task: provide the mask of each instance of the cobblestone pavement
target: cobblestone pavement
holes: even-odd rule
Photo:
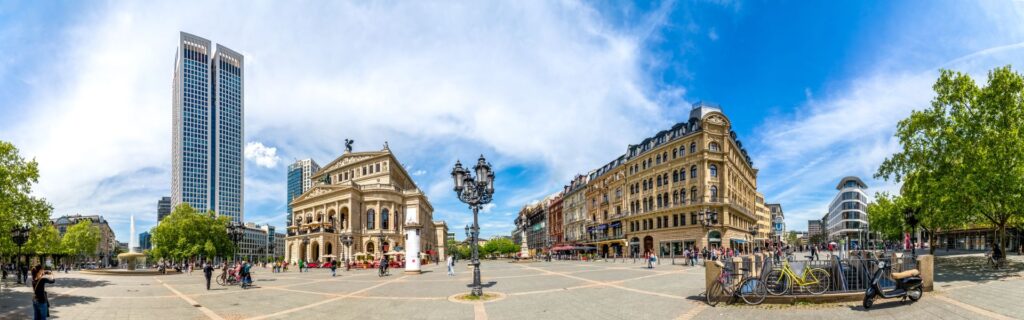
[[[339,271],[340,276],[332,278],[327,270],[276,274],[256,269],[254,275],[258,288],[248,289],[214,286],[207,291],[201,274],[134,277],[95,276],[75,273],[57,275],[57,285],[49,287],[52,315],[57,319],[414,319],[801,319],[897,318],[970,319],[1003,319],[1024,318],[1024,280],[1019,272],[973,281],[969,278],[948,276],[950,281],[935,284],[940,292],[928,293],[917,303],[904,305],[895,300],[879,301],[871,311],[863,311],[858,304],[730,306],[707,307],[702,301],[703,268],[664,264],[652,270],[630,262],[559,262],[509,263],[505,261],[485,261],[482,267],[485,292],[501,293],[497,301],[468,303],[450,301],[450,296],[468,292],[471,274],[464,264],[457,268],[457,277],[448,277],[443,266],[425,266],[423,274],[408,276],[397,270],[391,276],[379,278],[374,270]],[[0,289],[0,319],[31,319],[30,292],[24,285]]]

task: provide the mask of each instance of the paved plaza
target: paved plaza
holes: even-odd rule
[[[1024,280],[1020,269],[997,273],[976,269],[975,259],[939,258],[936,291],[928,294],[918,303],[905,305],[895,300],[881,300],[871,311],[865,311],[856,303],[814,305],[706,306],[702,298],[704,271],[701,267],[672,266],[666,262],[651,271],[631,262],[554,262],[510,263],[506,261],[485,261],[483,265],[485,292],[501,293],[502,298],[487,303],[453,302],[450,296],[468,292],[471,274],[462,262],[455,277],[448,277],[443,266],[425,266],[423,275],[407,276],[397,272],[383,279],[377,276],[375,270],[339,271],[340,276],[331,278],[328,270],[276,274],[256,268],[254,274],[258,288],[244,290],[236,286],[224,287],[213,285],[213,290],[206,291],[201,273],[161,276],[120,277],[88,275],[75,273],[57,275],[57,283],[50,290],[52,316],[57,319],[469,319],[841,319],[862,318],[885,319],[1024,319]],[[13,286],[2,290],[0,297],[0,319],[31,319],[30,295],[27,286]]]

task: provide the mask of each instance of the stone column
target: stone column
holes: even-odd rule
[[[421,274],[421,268],[419,256],[420,252],[420,235],[422,227],[419,221],[418,209],[415,205],[407,206],[405,217],[405,246],[405,274]]]

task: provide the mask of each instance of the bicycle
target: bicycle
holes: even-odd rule
[[[218,285],[226,286],[238,284],[238,278],[233,273],[231,274],[226,274],[223,272],[217,277],[217,281],[216,281]]]
[[[996,270],[997,270],[1006,265],[1006,258],[1004,257],[998,258],[1000,259],[995,259],[992,252],[988,252],[987,254],[986,252],[986,258],[987,264],[991,266]]]
[[[723,268],[718,278],[712,282],[706,293],[706,297],[707,303],[711,306],[715,306],[727,297],[731,299],[740,298],[748,305],[756,305],[761,303],[765,299],[767,290],[764,282],[759,278],[747,277],[748,269],[743,268],[739,268],[741,278],[733,284],[731,280],[732,276],[732,271],[721,262],[715,261],[716,265]]]
[[[787,293],[791,288],[794,283],[798,286],[806,288],[809,293],[817,295],[823,293],[828,290],[830,279],[830,275],[826,270],[818,268],[806,268],[799,277],[789,265],[789,259],[781,261],[782,268],[769,271],[765,276],[765,283],[768,289],[768,293],[777,296]]]

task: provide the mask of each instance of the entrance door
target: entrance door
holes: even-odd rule
[[[653,252],[653,237],[649,236],[646,236],[643,241],[643,254],[647,255]]]

